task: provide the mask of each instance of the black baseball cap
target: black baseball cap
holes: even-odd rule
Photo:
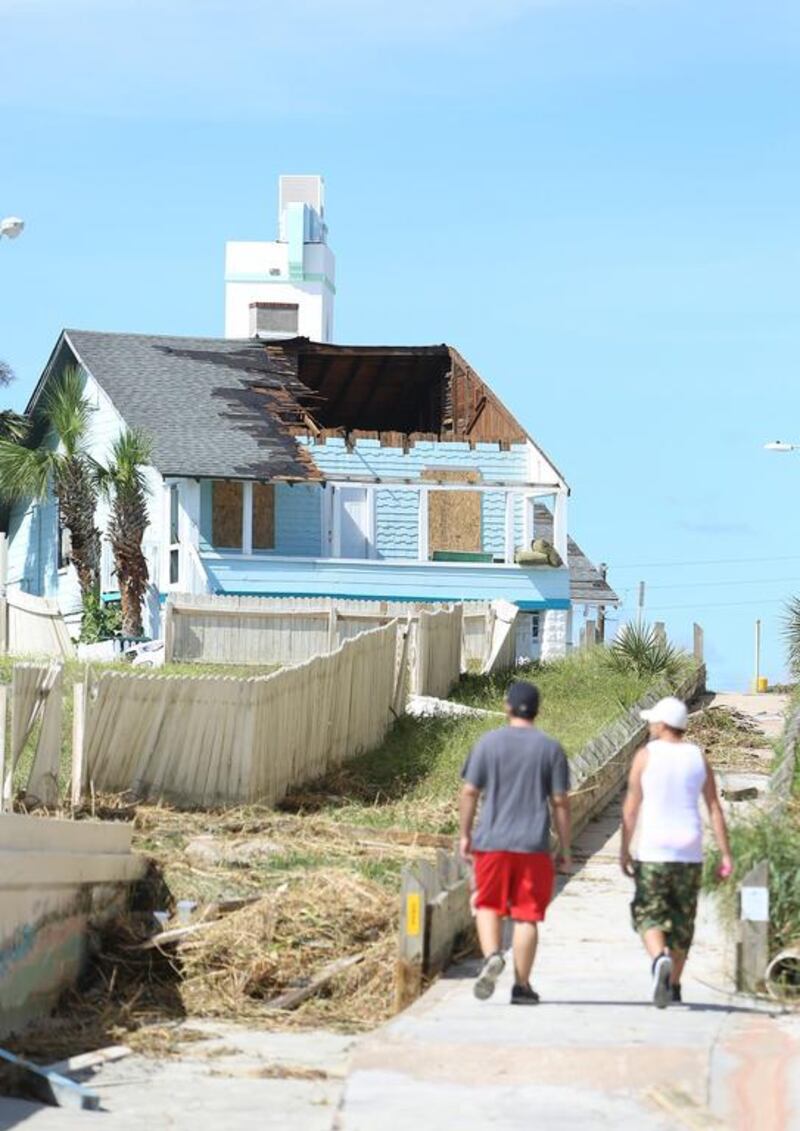
[[[540,699],[539,692],[536,686],[526,681],[515,681],[509,686],[506,697],[507,702],[512,714],[517,717],[525,719],[534,719],[538,713]]]

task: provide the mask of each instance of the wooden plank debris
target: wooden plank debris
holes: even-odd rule
[[[340,959],[328,965],[305,985],[288,991],[271,1000],[267,1004],[268,1010],[290,1010],[316,994],[340,974],[363,961],[365,955],[362,953]]]
[[[80,1110],[98,1110],[100,1106],[100,1097],[96,1092],[51,1069],[39,1066],[0,1047],[0,1059],[10,1065],[15,1082],[21,1093],[52,1106],[68,1107]]]
[[[89,1070],[98,1067],[103,1064],[115,1062],[132,1054],[133,1050],[128,1045],[112,1045],[100,1049],[70,1057],[53,1063],[46,1066],[48,1071],[63,1075],[69,1075]]]

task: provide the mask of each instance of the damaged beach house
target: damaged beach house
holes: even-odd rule
[[[151,582],[145,624],[152,637],[161,632],[161,611],[169,593],[313,597],[430,603],[505,600],[518,606],[517,649],[519,659],[562,655],[573,639],[573,613],[617,604],[617,597],[568,534],[568,484],[558,468],[463,357],[452,346],[351,346],[331,343],[334,286],[320,178],[281,178],[279,240],[227,245],[226,338],[194,338],[63,330],[28,406],[29,413],[66,366],[79,366],[92,412],[91,448],[100,461],[123,428],[140,429],[152,445],[152,466],[147,469],[150,521],[143,542]],[[16,503],[8,520],[8,586],[57,600],[70,626],[80,621],[80,595],[55,500]],[[101,571],[104,600],[117,598],[111,550],[104,539]]]

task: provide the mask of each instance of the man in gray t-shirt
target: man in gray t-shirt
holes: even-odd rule
[[[555,871],[550,851],[550,814],[552,810],[561,849],[559,870],[571,870],[570,849],[569,767],[562,746],[535,727],[539,704],[539,692],[532,684],[520,681],[511,684],[505,703],[509,726],[485,734],[475,745],[462,769],[463,786],[460,803],[461,854],[474,862],[478,934],[485,961],[475,985],[475,995],[482,1000],[490,997],[506,962],[502,953],[502,920],[508,916],[515,921],[513,945],[515,976],[511,1004],[535,1004],[539,999],[529,982],[538,940],[537,923],[543,920],[554,889]],[[479,799],[481,803],[479,820],[473,834],[473,826]]]

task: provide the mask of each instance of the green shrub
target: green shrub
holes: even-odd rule
[[[656,632],[655,627],[642,623],[628,623],[621,631],[605,654],[612,669],[621,672],[633,672],[642,677],[662,676],[672,683],[678,682],[686,663],[686,655]]]

